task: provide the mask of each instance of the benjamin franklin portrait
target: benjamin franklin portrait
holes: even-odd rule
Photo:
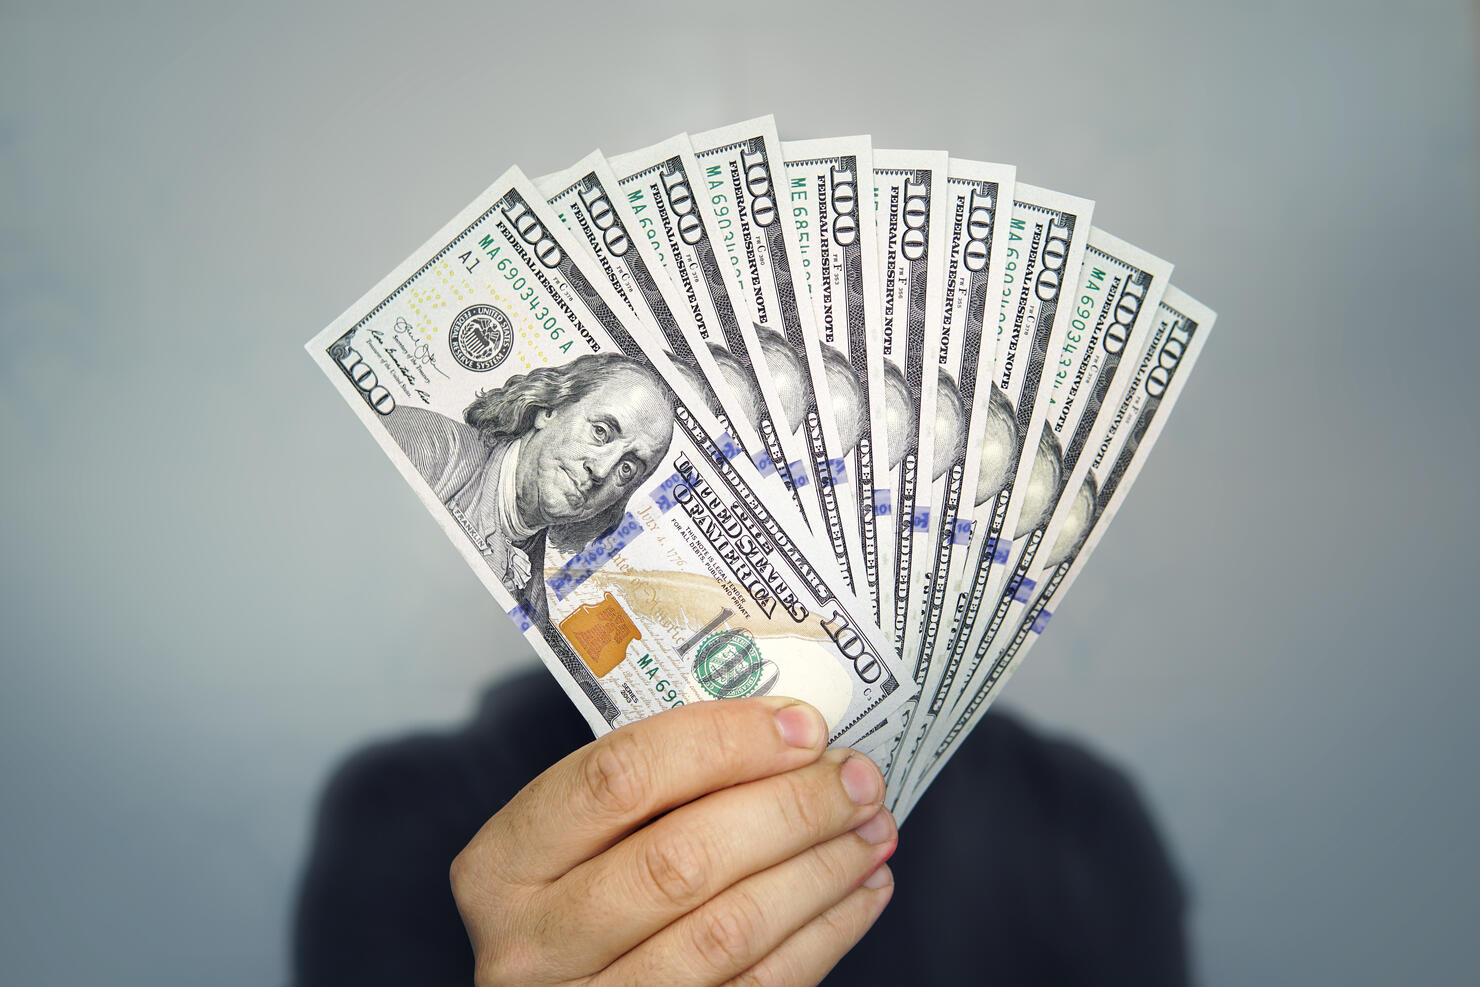
[[[988,381],[989,399],[986,419],[983,424],[975,504],[980,505],[994,498],[1013,479],[1019,456],[1019,446],[1013,409],[1011,404],[996,384]]]
[[[548,619],[543,574],[546,542],[564,552],[575,552],[612,529],[623,517],[630,494],[660,465],[672,438],[674,397],[663,381],[644,363],[617,353],[586,354],[568,363],[510,377],[501,387],[480,393],[466,409],[461,422],[422,408],[398,407],[384,419],[387,430],[475,544],[492,569],[536,623]]]
[[[1017,528],[1014,538],[1020,538],[1047,522],[1057,503],[1063,482],[1062,467],[1063,460],[1061,446],[1051,428],[1044,425],[1025,491]]]
[[[801,428],[805,416],[807,387],[805,376],[807,371],[801,358],[780,332],[762,325],[752,323],[781,406],[777,409],[784,418],[788,430],[793,433]]]
[[[1021,457],[1012,405],[996,385],[992,382],[987,420],[984,424],[975,503],[979,505],[988,501],[1014,481]],[[1061,448],[1052,430],[1045,425],[1033,459],[1014,538],[1021,537],[1047,520],[1056,505],[1063,481]]]
[[[915,443],[917,423],[915,407],[902,372],[894,364],[885,361],[883,378],[886,440],[888,446],[888,465],[891,470],[897,467],[903,459],[908,447]]]
[[[830,346],[820,346],[824,371],[840,443],[837,455],[845,456],[856,448],[860,440],[869,413],[863,387],[846,357]]]
[[[932,471],[934,479],[939,479],[961,455],[966,445],[966,412],[959,389],[950,374],[941,369],[938,373]]]
[[[765,363],[764,371],[769,374],[777,391],[781,412],[788,427],[793,433],[802,426],[805,412],[806,370],[801,359],[781,334],[773,329],[753,323]],[[851,452],[858,444],[868,412],[862,385],[844,356],[824,345],[820,350],[840,440],[839,457]],[[750,374],[726,349],[710,345],[722,376],[738,403],[736,410],[758,431],[763,410],[763,397]]]
[[[726,349],[716,344],[710,344],[709,349],[719,369],[721,377],[738,403],[733,413],[739,414],[758,432],[763,410],[763,396],[757,388],[748,370]]]
[[[708,410],[723,421],[728,415],[727,411],[700,364],[695,360],[680,360],[671,350],[664,349],[664,353],[673,369],[680,376],[684,378]],[[721,363],[723,380],[729,381],[731,374],[724,372],[723,361],[719,355],[722,351],[717,347],[711,345],[709,349],[715,355],[717,362]]]
[[[1054,567],[1074,556],[1084,542],[1093,520],[1097,516],[1098,496],[1097,484],[1093,474],[1087,474],[1083,483],[1077,492],[1059,533],[1044,563],[1046,567]]]

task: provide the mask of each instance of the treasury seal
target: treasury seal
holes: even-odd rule
[[[774,682],[774,675],[761,689],[765,663],[758,646],[750,634],[741,630],[727,630],[710,635],[701,642],[696,650],[694,664],[695,675],[702,688],[714,698],[739,698],[766,693]]]
[[[489,371],[501,365],[513,351],[513,323],[502,310],[490,304],[476,304],[463,309],[453,321],[448,334],[449,346],[453,356],[459,364],[470,371],[481,372]]]

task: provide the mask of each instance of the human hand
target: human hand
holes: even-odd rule
[[[475,951],[477,984],[717,984],[733,980],[760,985],[815,984],[863,936],[888,902],[894,885],[886,861],[898,843],[895,821],[881,805],[885,784],[875,764],[855,751],[825,749],[827,730],[818,711],[796,700],[768,697],[692,704],[627,725],[575,751],[537,777],[487,822],[451,865],[452,889]]]

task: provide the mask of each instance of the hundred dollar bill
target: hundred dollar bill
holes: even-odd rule
[[[876,463],[886,458],[882,401],[874,400],[882,372],[877,236],[872,207],[872,148],[868,136],[781,142],[786,171],[787,207],[797,231],[800,266],[807,280],[837,443],[831,447],[840,459],[834,468],[840,511],[849,530],[847,541],[853,560],[854,586],[858,595],[872,604],[876,623],[880,622],[880,564],[875,501]]]
[[[913,599],[920,592],[915,577],[917,563],[929,553],[930,494],[933,475],[933,439],[938,381],[935,365],[940,336],[945,260],[947,153],[937,151],[874,149],[874,191],[880,258],[883,377],[882,394],[888,456],[883,495],[876,502],[886,579],[882,581],[886,634],[898,645],[904,644]]]
[[[970,532],[969,518],[962,518],[962,504],[972,505],[977,477],[969,454],[979,383],[989,388],[993,362],[1015,167],[952,158],[948,161],[945,194],[947,220],[941,336],[936,358],[937,388],[933,444],[934,480],[929,502],[938,509],[930,524],[930,554],[917,561],[915,570],[922,589],[902,652],[917,686],[923,687],[938,664],[931,664],[944,629],[942,617],[953,572],[959,570]],[[916,731],[913,701],[904,705],[895,718],[905,751]],[[907,762],[895,750],[888,759],[895,793]]]
[[[665,344],[665,355],[677,371],[684,373],[741,452],[752,462],[765,462],[769,457],[748,416],[735,413],[736,400],[720,369],[714,353],[702,343],[689,311],[672,279],[652,266],[658,262],[635,236],[640,227],[604,156],[597,150],[567,170],[535,179],[535,184],[563,223],[583,245],[628,307],[658,328]],[[769,473],[767,478],[781,485],[780,474]]]
[[[797,229],[783,209],[786,177],[773,117],[767,116],[690,136],[702,173],[701,209],[710,216],[727,260],[733,295],[744,299],[761,357],[775,386],[782,418],[777,424],[801,440],[807,452],[807,482],[793,474],[813,529],[825,540],[852,587],[859,558],[857,546],[848,544],[851,526],[845,518],[849,489],[838,474],[842,460],[812,308],[804,285],[799,283]]]
[[[1046,366],[1042,388],[1047,400],[1047,420],[1043,423],[1038,448],[1047,451],[1043,464],[1058,462],[1058,473],[1066,477],[1073,469],[1099,410],[1111,389],[1125,349],[1139,346],[1153,319],[1155,309],[1169,280],[1172,265],[1096,228],[1090,229],[1079,285],[1067,312],[1069,321],[1058,356]],[[1027,535],[1014,539],[1002,571],[1011,574],[979,639],[989,643],[1006,619],[1016,593],[1022,590],[1024,573],[1042,542],[1051,513],[1030,500],[1024,507],[1024,517],[1038,519]],[[910,771],[932,718],[926,717],[906,748],[904,772]],[[944,673],[944,661],[922,685],[922,691],[933,696]],[[1039,496],[1063,497],[1061,483],[1056,489],[1028,488]],[[908,715],[909,703],[900,715]]]
[[[733,392],[734,406],[761,440],[765,453],[753,461],[762,474],[777,473],[791,492],[796,510],[809,527],[815,523],[796,484],[806,481],[805,455],[799,438],[778,425],[779,400],[769,374],[757,371],[765,364],[754,356],[753,329],[743,315],[745,307],[736,305],[715,246],[717,239],[706,210],[700,208],[695,193],[702,188],[702,176],[687,135],[679,135],[649,147],[607,159],[638,223],[641,239],[649,246],[686,301],[692,324],[700,337],[694,344],[707,346],[719,367],[723,384]]]
[[[733,377],[722,368],[714,349],[704,343],[677,283],[660,268],[660,258],[641,248],[638,232],[645,228],[633,212],[605,158],[598,150],[567,170],[534,180],[564,224],[581,240],[621,296],[634,311],[657,326],[666,344],[665,353],[676,370],[686,375],[725,430],[728,439],[737,443],[742,453],[760,468],[770,462],[770,455],[755,428],[754,420],[727,381]],[[762,471],[767,481],[784,487],[782,474],[767,468]]]
[[[1101,410],[1083,447],[1083,453],[1070,479],[1075,496],[1061,500],[1047,529],[1049,550],[1041,551],[1031,569],[1037,587],[1015,625],[1015,632],[995,655],[988,672],[968,699],[951,712],[949,729],[933,741],[930,757],[904,809],[905,814],[975,725],[1015,671],[1103,537],[1158,438],[1205,343],[1216,317],[1214,312],[1177,289],[1169,286],[1155,309],[1155,318],[1142,348],[1135,352],[1134,375],[1125,381],[1118,399]]]
[[[1099,229],[1091,228],[1078,289],[1072,300],[1070,327],[1048,383],[1048,417],[1044,425],[1039,447],[1060,451],[1060,475],[1071,477],[1102,407],[1112,390],[1126,350],[1139,353],[1156,320],[1159,305],[1169,283],[1173,265]],[[980,636],[983,647],[991,648],[993,639],[1007,619],[1015,600],[1025,599],[1035,586],[1028,574],[1045,539],[1053,514],[1029,503],[1024,512],[1039,519],[1031,531],[1014,542],[1008,565],[1009,577],[991,619]],[[1077,489],[1060,483],[1054,496],[1054,509],[1066,498],[1073,500]]]
[[[796,540],[778,519],[776,500],[746,458],[720,444],[721,428],[685,375],[672,368],[655,327],[631,312],[522,172],[512,169],[309,345],[311,353],[598,733],[684,702],[776,692],[799,696],[823,711],[835,743],[863,736],[906,697],[890,646],[837,576],[813,566],[814,543]]]
[[[949,642],[933,691],[919,701],[931,721],[952,704],[974,669],[969,662],[977,636],[977,618],[985,602],[996,600],[1006,579],[1005,567],[1014,537],[1037,524],[1037,512],[1052,510],[1060,475],[1056,451],[1040,443],[1050,389],[1041,386],[1049,360],[1061,350],[1070,322],[1069,308],[1060,305],[1061,294],[1077,284],[1093,211],[1092,201],[1020,183],[1015,183],[1007,243],[992,382],[982,386],[976,486],[971,513],[972,535],[958,585],[950,590],[955,600]]]

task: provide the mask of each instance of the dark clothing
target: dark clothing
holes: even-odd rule
[[[844,984],[1134,985],[1149,987],[1187,983],[1181,887],[1144,806],[1127,778],[1078,746],[1038,736],[1007,715],[986,716],[910,816],[891,864],[897,882],[893,900],[871,932],[844,958],[828,981]],[[356,755],[336,773],[324,795],[296,915],[294,963],[297,987],[328,985],[467,985],[472,981],[472,954],[448,885],[448,865],[481,825],[529,780],[592,736],[549,675],[542,670],[502,682],[487,693],[475,721],[456,733],[415,737],[373,747]]]

